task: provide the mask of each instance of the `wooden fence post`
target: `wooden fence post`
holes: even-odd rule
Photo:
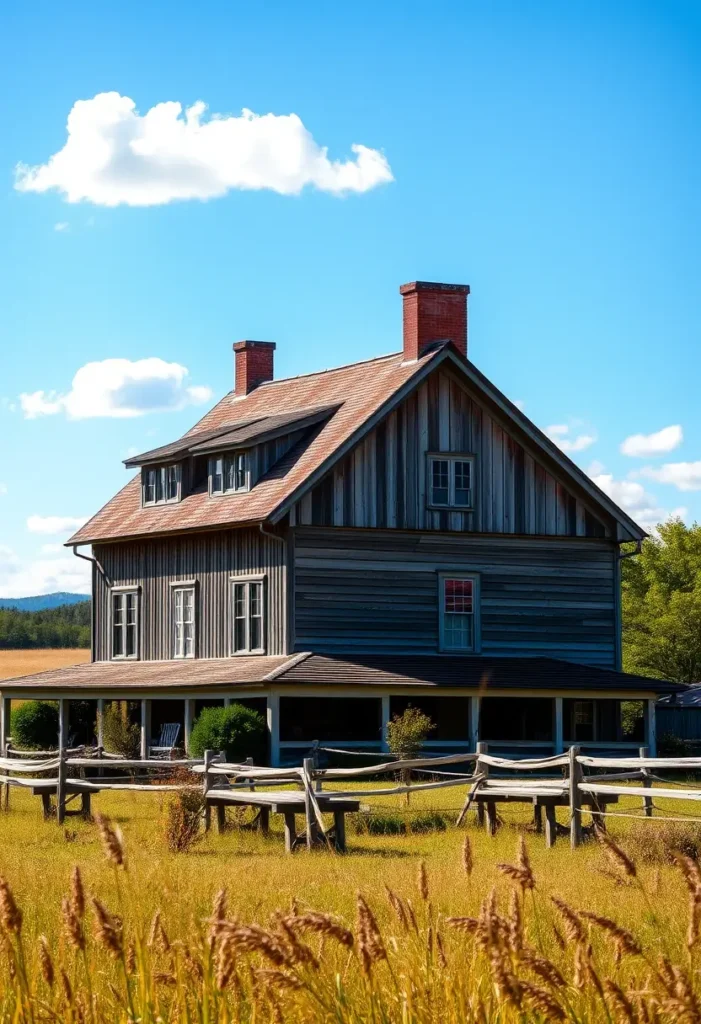
[[[311,751],[311,755],[313,763],[313,767],[315,771],[319,769],[319,752],[318,754],[319,740],[314,740],[312,746]],[[318,792],[322,790],[322,784],[321,779],[315,779],[314,785],[314,789]]]
[[[489,765],[481,761],[479,754],[486,754],[488,751],[488,744],[484,741],[478,741],[476,745],[476,751],[478,756],[475,765],[475,774],[481,773],[485,778],[485,783],[489,774]],[[482,827],[485,823],[485,807],[483,801],[477,801],[477,814],[478,824]]]
[[[652,796],[643,796],[643,806],[645,817],[652,817],[653,807]],[[641,769],[643,777],[643,785],[646,786],[649,784],[649,772],[647,768],[642,765]],[[639,755],[641,759],[645,759],[649,757],[649,749],[646,745],[639,748]]]
[[[582,768],[577,759],[580,753],[580,746],[571,746],[569,750],[569,794],[570,816],[570,842],[573,849],[580,845],[582,837],[582,828],[581,793],[579,785],[583,778]]]
[[[215,754],[214,750],[206,749],[204,753],[203,791],[204,807],[204,817],[205,831],[209,831],[211,826],[211,808],[207,802],[207,794],[210,788],[211,782],[209,771],[211,763]]]
[[[246,758],[244,763],[249,766],[253,767],[254,763],[253,758],[250,756]],[[249,791],[255,792],[255,780],[251,779],[249,782]]]
[[[313,842],[316,837],[316,831],[314,815],[311,799],[310,787],[313,770],[313,758],[305,758],[303,761],[303,770],[305,779],[304,790],[305,814],[306,836],[306,845],[308,850],[312,849]]]
[[[66,756],[65,749],[62,744],[59,750],[59,759],[56,796],[57,802],[57,824],[62,825],[65,819],[66,797]]]

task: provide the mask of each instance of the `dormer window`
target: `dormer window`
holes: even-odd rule
[[[170,464],[156,467],[143,467],[142,472],[142,502],[144,506],[179,502],[181,497],[181,464]]]
[[[232,455],[216,457],[209,460],[209,487],[211,495],[244,492],[250,490],[250,476],[248,452],[237,452]]]
[[[474,471],[474,456],[443,454],[428,455],[428,503],[430,507],[441,508],[471,509],[473,505]]]

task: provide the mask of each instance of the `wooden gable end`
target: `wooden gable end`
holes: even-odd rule
[[[439,367],[423,381],[291,508],[291,525],[308,525],[568,537],[616,538],[616,524],[571,484],[562,479],[555,465],[550,466],[526,437],[517,437],[517,428],[489,405],[487,400],[445,367]],[[428,453],[461,453],[474,456],[474,495],[472,511],[430,509],[428,498]]]

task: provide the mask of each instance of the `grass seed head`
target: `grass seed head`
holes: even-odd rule
[[[95,817],[104,853],[108,861],[118,868],[126,869],[126,860],[123,842],[120,830],[113,827],[108,817],[98,813]]]
[[[47,938],[42,935],[39,939],[39,946],[38,953],[40,972],[45,983],[52,989],[55,977],[53,962],[50,953]]]
[[[563,900],[556,896],[551,896],[551,901],[555,906],[559,912],[562,919],[566,937],[571,941],[582,944],[586,942],[586,934],[579,917],[575,911],[566,904]]]
[[[292,927],[302,931],[310,931],[318,934],[325,938],[331,938],[348,948],[352,948],[354,943],[353,933],[329,913],[309,911],[295,916],[290,915],[286,920]]]
[[[565,1012],[551,993],[539,986],[534,985],[528,982],[522,981],[521,984],[523,999],[526,1004],[540,1015],[544,1021],[553,1022],[561,1022],[567,1020]]]
[[[74,902],[72,898],[64,897],[62,904],[62,912],[64,931],[70,945],[82,952],[85,948],[85,939],[82,924],[74,909]]]
[[[417,881],[419,893],[423,901],[427,902],[429,898],[429,892],[427,870],[424,860],[420,862]]]
[[[85,912],[85,893],[79,866],[75,865],[72,872],[71,881],[71,901],[72,911],[79,920],[83,919]]]
[[[379,961],[387,959],[387,954],[378,923],[372,911],[362,895],[357,893],[357,943],[364,972],[369,975],[374,964]]]
[[[93,897],[92,901],[95,918],[95,936],[98,942],[105,947],[112,957],[117,958],[122,955],[122,937],[121,930],[115,919],[99,900]]]
[[[17,905],[12,892],[8,883],[4,876],[0,875],[0,921],[7,932],[11,934],[19,935],[22,927],[22,912]]]
[[[474,868],[474,861],[472,847],[469,836],[465,834],[462,850],[462,863],[463,869],[468,878],[471,876]]]
[[[596,838],[603,848],[606,855],[612,865],[628,877],[633,878],[637,877],[637,869],[635,863],[632,859],[608,834],[598,827],[595,831]]]

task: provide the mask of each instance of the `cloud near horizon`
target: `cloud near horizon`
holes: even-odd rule
[[[67,553],[62,557],[30,559],[23,564],[14,550],[6,545],[0,545],[0,597],[18,598],[60,592],[69,592],[89,595],[91,587],[91,568],[89,563]]]
[[[22,393],[19,398],[24,417],[30,419],[63,413],[71,420],[101,417],[116,418],[133,418],[153,412],[178,411],[188,406],[208,401],[212,395],[211,388],[203,386],[186,386],[185,381],[189,373],[187,368],[177,363],[169,363],[156,357],[133,361],[117,358],[87,363],[76,372],[69,392],[65,394],[40,390],[30,393]]]
[[[684,507],[669,509],[657,506],[657,499],[646,491],[641,483],[631,480],[616,480],[612,474],[604,472],[604,467],[599,463],[593,463],[588,472],[595,484],[634,519],[647,533],[654,533],[658,524],[665,521],[672,516],[686,517],[688,509]]]
[[[24,192],[58,191],[71,203],[85,201],[104,206],[155,206],[179,200],[208,199],[222,196],[231,190],[271,190],[284,195],[298,195],[306,185],[336,195],[353,192],[361,193],[395,179],[383,152],[358,144],[351,145],[353,159],[330,161],[325,147],[318,144],[296,113],[258,115],[244,108],[239,116],[214,114],[206,118],[206,104],[200,101],[184,109],[178,101],[159,102],[141,116],[133,99],[113,91],[74,103],[67,120],[67,139],[63,147],[43,164],[32,167],[21,163],[15,168],[15,189]]]
[[[52,516],[32,515],[28,517],[26,525],[29,532],[51,535],[55,535],[63,533],[69,534],[80,528],[87,520],[90,517]]]
[[[623,441],[620,446],[621,453],[633,457],[648,457],[672,451],[683,441],[683,431],[680,424],[669,426],[648,435],[638,434],[630,436]]]
[[[645,466],[636,474],[656,481],[663,484],[670,484],[682,491],[696,491],[701,490],[701,460],[694,462],[667,463],[657,467]]]

